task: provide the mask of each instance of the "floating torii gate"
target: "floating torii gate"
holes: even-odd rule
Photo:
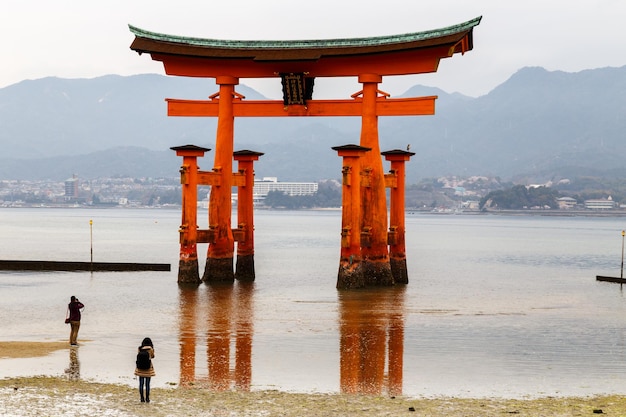
[[[203,173],[197,170],[196,158],[209,150],[191,145],[173,148],[183,159],[181,181],[189,194],[183,197],[183,222],[181,226],[181,247],[178,282],[199,282],[196,243],[209,243],[203,281],[254,280],[254,269],[247,263],[245,273],[233,272],[234,242],[245,242],[253,236],[251,213],[246,224],[241,223],[233,230],[231,224],[231,186],[252,188],[252,166],[234,174],[233,169],[234,117],[335,116],[356,116],[362,119],[360,144],[334,148],[344,157],[343,182],[342,245],[337,288],[354,288],[366,285],[390,285],[408,282],[404,250],[404,204],[404,163],[413,153],[395,150],[386,152],[385,157],[392,162],[392,173],[385,176],[378,139],[378,116],[410,116],[434,114],[436,96],[394,99],[377,88],[385,76],[436,72],[440,60],[473,49],[473,28],[480,23],[481,16],[461,24],[428,31],[380,37],[321,40],[265,41],[223,40],[183,37],[152,32],[128,25],[135,37],[130,48],[140,54],[149,53],[152,59],[163,63],[167,75],[214,78],[220,90],[204,100],[166,99],[169,116],[218,117],[213,171]],[[357,77],[363,88],[349,99],[313,100],[314,79],[318,77]],[[241,78],[282,78],[283,100],[247,100],[234,90]],[[212,185],[209,200],[209,231],[196,230],[195,199],[197,194],[190,189],[202,184]],[[392,220],[400,223],[388,225],[385,186],[392,187]],[[253,263],[253,248],[248,248],[246,258]],[[393,263],[388,249],[391,242]]]

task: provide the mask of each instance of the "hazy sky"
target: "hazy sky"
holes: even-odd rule
[[[82,0],[2,0],[0,7],[0,88],[25,80],[53,76],[68,78],[91,78],[108,74],[164,73],[162,64],[128,49],[134,37],[128,30],[128,24],[159,33],[221,39],[320,39],[388,35],[442,28],[483,16],[482,22],[474,30],[474,51],[442,60],[437,73],[384,78],[381,89],[397,96],[416,84],[435,86],[449,92],[459,92],[472,96],[484,95],[524,66],[540,66],[550,70],[572,72],[601,67],[626,65],[626,0],[318,0],[307,2],[288,0],[111,0],[98,2]],[[355,80],[334,79],[325,83],[316,79],[316,98],[345,98],[360,88]],[[280,98],[279,84],[250,80],[240,80],[270,98]]]

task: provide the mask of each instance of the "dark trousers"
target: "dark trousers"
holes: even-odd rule
[[[80,326],[80,321],[70,321],[71,330],[70,335],[70,344],[74,345],[77,344],[77,338]]]
[[[141,377],[140,375],[139,380],[139,390],[142,403],[143,402],[150,402],[150,382],[151,378],[149,377]],[[144,395],[144,384],[145,386],[145,398]]]

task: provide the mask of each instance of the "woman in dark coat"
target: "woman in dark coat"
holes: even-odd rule
[[[151,360],[155,357],[153,344],[150,338],[145,337],[138,349],[138,354],[143,351],[146,352],[150,359],[149,367],[145,369],[140,368],[139,359],[137,361],[136,368],[134,374],[139,377],[139,389],[141,402],[150,402],[150,383],[151,377],[155,376],[154,368]],[[144,385],[145,387],[145,397],[144,394]]]

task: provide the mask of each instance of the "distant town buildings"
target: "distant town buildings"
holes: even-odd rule
[[[73,175],[72,178],[67,179],[64,184],[65,184],[65,197],[66,201],[76,201],[79,196],[79,181],[76,175]]]
[[[56,206],[63,207],[74,206],[159,207],[180,206],[181,192],[180,178],[142,178],[120,177],[85,179],[74,175],[62,181],[43,180],[39,181],[15,180],[0,180],[0,207],[41,207]],[[503,188],[494,178],[475,176],[466,178],[458,177],[444,177],[419,185],[408,185],[407,190],[407,209],[414,210],[440,212],[477,212],[481,210],[480,202],[491,190]],[[254,181],[253,196],[256,205],[263,206],[264,200],[270,192],[281,192],[288,196],[304,196],[315,195],[319,190],[319,182],[280,182],[277,177],[264,177]],[[557,198],[558,209],[581,212],[588,211],[610,215],[611,210],[620,215],[626,214],[626,202],[619,203],[609,194],[608,197],[583,200],[567,196]],[[209,186],[201,186],[198,193],[206,198],[198,203],[200,207],[208,207]],[[237,203],[236,187],[233,187],[233,205]],[[529,188],[547,187],[551,184],[525,186]],[[530,207],[528,209],[544,209],[550,207]],[[322,191],[326,190],[322,184]]]
[[[312,182],[279,182],[277,177],[265,177],[260,180],[255,180],[253,192],[255,196],[263,197],[272,191],[279,191],[291,196],[311,195],[316,193],[318,189],[318,183]]]
[[[255,180],[253,192],[253,198],[254,204],[263,204],[263,201],[269,193],[275,191],[283,193],[290,196],[295,196],[314,195],[318,190],[318,183],[312,182],[279,182],[277,177],[265,177],[260,180]]]
[[[264,177],[259,180],[255,179],[253,191],[253,200],[255,204],[263,204],[263,201],[271,191],[277,191],[285,194],[289,196],[302,196],[315,194],[318,190],[318,183],[314,182],[280,182],[277,177]],[[233,193],[231,197],[233,204],[237,204],[237,193]],[[203,206],[207,205],[208,201],[198,203]]]
[[[593,199],[585,200],[584,205],[585,209],[592,210],[611,210],[616,208],[616,205],[611,196],[606,199]]]
[[[562,197],[557,199],[557,204],[558,202],[559,209],[567,210],[570,209],[575,209],[577,204],[577,200],[573,198],[569,197]]]
[[[17,180],[0,180],[0,207],[35,207],[58,206],[84,206],[137,206],[174,204],[179,203],[181,194],[179,178],[134,178],[126,177],[82,179],[75,175],[63,181],[43,180],[39,181]]]

